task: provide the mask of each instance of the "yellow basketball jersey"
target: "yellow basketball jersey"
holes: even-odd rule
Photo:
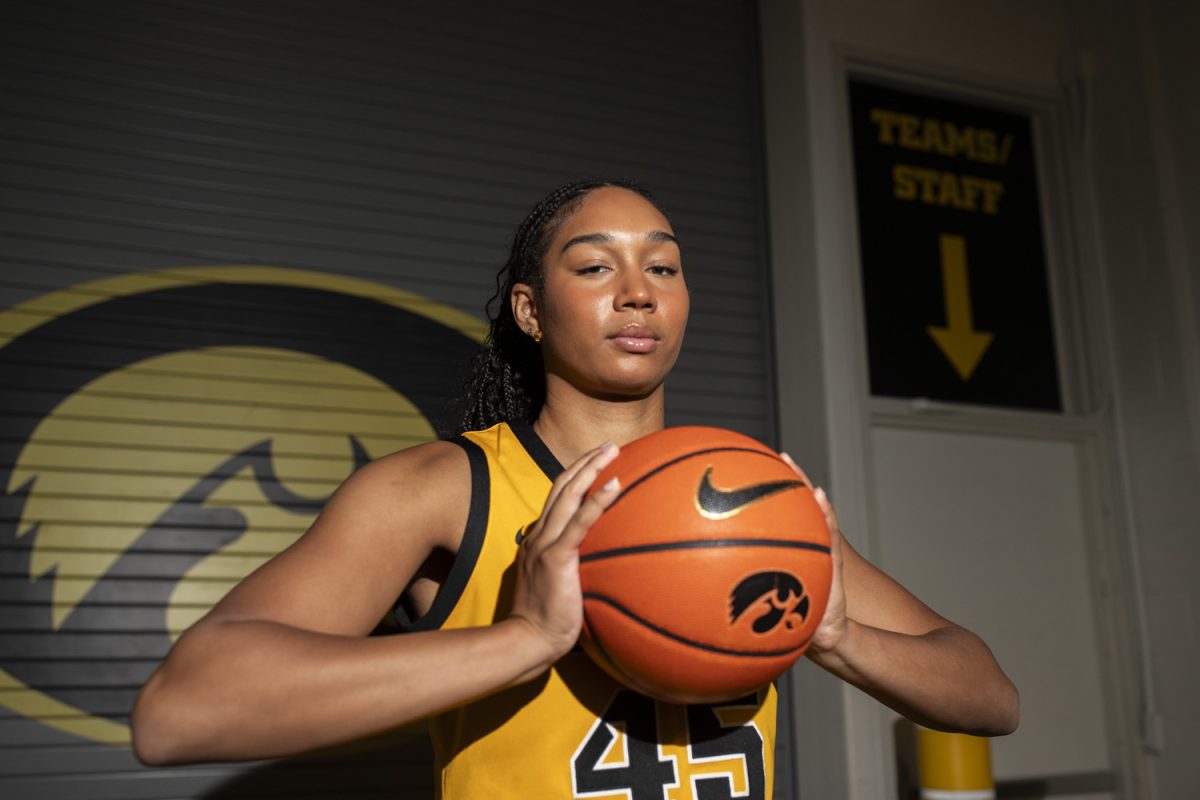
[[[748,697],[727,704],[683,706],[656,701],[619,685],[577,648],[538,679],[440,714],[429,722],[439,773],[439,796],[445,800],[575,798],[626,800],[715,800],[720,797],[766,800],[772,793],[777,691],[771,685]],[[505,618],[510,610],[519,532],[537,519],[560,465],[529,426],[501,423],[487,430],[467,433],[455,441],[467,451],[472,473],[472,498],[467,529],[457,558],[430,611],[412,627],[418,629],[451,629],[486,625]]]

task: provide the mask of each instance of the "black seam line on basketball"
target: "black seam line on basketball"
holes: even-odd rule
[[[717,447],[691,452],[668,461],[648,472],[623,489],[609,507],[610,510],[635,488],[656,474],[679,462],[711,453],[720,452],[748,452],[777,460],[781,460],[773,453],[746,447]]]
[[[830,547],[816,543],[773,539],[751,538],[729,538],[725,539],[654,543],[617,548],[589,553],[580,557],[580,563],[647,552],[665,551],[697,548],[772,547],[809,550],[830,554]]]
[[[597,594],[585,592],[582,596],[585,601],[589,599],[607,604],[620,613],[658,634],[694,648],[723,655],[743,657],[771,658],[788,655],[804,649],[808,644],[810,637],[794,647],[771,651],[747,651],[727,649],[691,640],[660,627],[639,616],[610,598]]]

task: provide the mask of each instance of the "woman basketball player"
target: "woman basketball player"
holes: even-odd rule
[[[463,437],[418,446],[374,461],[342,484],[306,535],[242,582],[180,639],[140,694],[132,719],[136,754],[147,763],[270,758],[339,743],[429,717],[444,798],[664,797],[667,786],[710,796],[770,797],[775,729],[775,687],[720,706],[675,706],[624,690],[575,647],[583,620],[577,550],[588,529],[620,490],[613,482],[585,500],[586,491],[620,445],[664,426],[664,381],[680,350],[690,306],[678,243],[668,220],[645,190],[622,180],[564,185],[538,204],[516,233],[489,339],[469,392]],[[1007,734],[1018,724],[1018,695],[981,639],[942,618],[858,555],[842,538],[828,500],[817,490],[833,534],[834,580],[827,611],[807,653],[813,661],[922,725],[986,734]],[[411,622],[407,635],[367,637],[402,594],[397,613]]]

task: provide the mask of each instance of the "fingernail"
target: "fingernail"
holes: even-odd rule
[[[600,450],[603,452],[607,452],[616,449],[616,445],[610,441],[606,441],[600,445]]]
[[[814,491],[814,495],[819,497],[821,499],[827,499],[827,496],[825,492],[822,487],[816,487]]]
[[[618,490],[620,485],[618,477],[614,476],[603,485],[602,490],[608,492]]]

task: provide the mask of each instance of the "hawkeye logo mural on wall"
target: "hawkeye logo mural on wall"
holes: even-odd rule
[[[62,731],[112,745],[129,742],[127,719],[134,696],[179,633],[203,614],[235,583],[303,533],[336,486],[358,466],[375,457],[435,437],[431,420],[441,417],[485,331],[476,318],[391,287],[332,275],[274,268],[229,266],[124,275],[54,292],[0,312],[0,604],[0,705]]]

